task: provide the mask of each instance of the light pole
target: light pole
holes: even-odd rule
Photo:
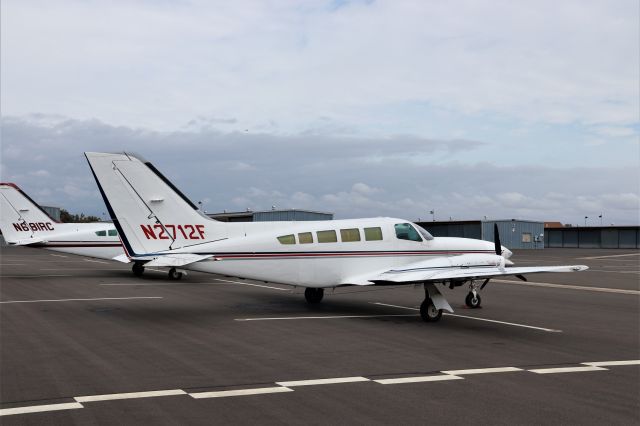
[[[584,224],[585,228],[587,226],[587,222],[588,216],[585,216],[584,218],[585,222],[584,220]]]
[[[603,215],[602,212],[599,216],[600,220],[600,226],[604,225],[603,224]]]
[[[432,216],[432,221],[435,222],[435,210],[431,210],[430,213]]]

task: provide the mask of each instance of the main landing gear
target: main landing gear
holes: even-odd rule
[[[454,311],[444,297],[437,288],[435,283],[429,282],[424,283],[425,298],[420,307],[420,313],[423,320],[427,322],[436,322],[440,320],[444,311],[451,313]]]
[[[132,267],[132,271],[135,276],[140,277],[144,274],[145,268],[143,263],[139,262],[135,262]],[[171,280],[179,280],[184,276],[183,272],[177,270],[177,269],[173,267],[168,270],[168,278]],[[322,297],[320,295],[320,300]]]
[[[145,269],[142,263],[138,262],[135,262],[132,267],[132,271],[135,276],[139,277],[143,275]]]
[[[424,288],[425,292],[425,298],[420,307],[420,314],[422,319],[426,322],[435,322],[439,321],[442,316],[442,309],[438,309],[435,305],[430,293],[429,289],[433,286],[431,290],[437,292],[433,284],[429,285],[425,284]]]
[[[310,288],[310,287],[305,289],[305,297],[306,301],[310,304],[316,304],[320,302],[323,298],[324,293],[324,289],[322,288]]]
[[[168,275],[169,279],[172,280],[179,280],[183,277],[183,273],[179,271],[174,267],[173,267],[169,270]]]
[[[422,318],[425,322],[434,322],[439,321],[442,316],[442,310],[436,308],[432,300],[427,296],[420,306],[420,314]]]

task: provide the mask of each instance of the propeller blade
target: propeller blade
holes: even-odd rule
[[[521,280],[526,282],[527,280],[525,276],[518,274],[519,275],[514,275]]]
[[[498,225],[494,223],[494,236],[495,248],[495,252],[498,256],[502,254],[502,247],[500,241],[499,233],[498,229]]]

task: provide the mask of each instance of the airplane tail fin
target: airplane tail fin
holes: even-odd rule
[[[226,226],[201,214],[196,206],[151,164],[134,155],[125,153],[98,153],[86,152],[85,154],[108,211],[121,237],[128,256],[132,257],[193,246],[206,242],[226,238]]]
[[[20,245],[31,244],[43,241],[49,235],[55,233],[56,229],[60,224],[46,213],[43,209],[16,185],[12,183],[0,183],[0,229],[7,243],[14,245]]]

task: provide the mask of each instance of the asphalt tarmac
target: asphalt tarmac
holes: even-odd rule
[[[441,290],[456,312],[437,323],[423,323],[416,310],[425,295],[422,287],[347,287],[327,292],[321,305],[307,306],[301,290],[280,285],[190,272],[182,281],[169,281],[163,271],[146,271],[142,278],[133,277],[127,265],[34,249],[4,247],[0,253],[0,425],[185,424],[604,424],[640,424],[640,250],[551,249],[514,252],[515,265],[587,264],[592,269],[581,273],[529,275],[527,284],[511,277],[490,282],[482,293],[482,309],[464,307],[465,287]]]

